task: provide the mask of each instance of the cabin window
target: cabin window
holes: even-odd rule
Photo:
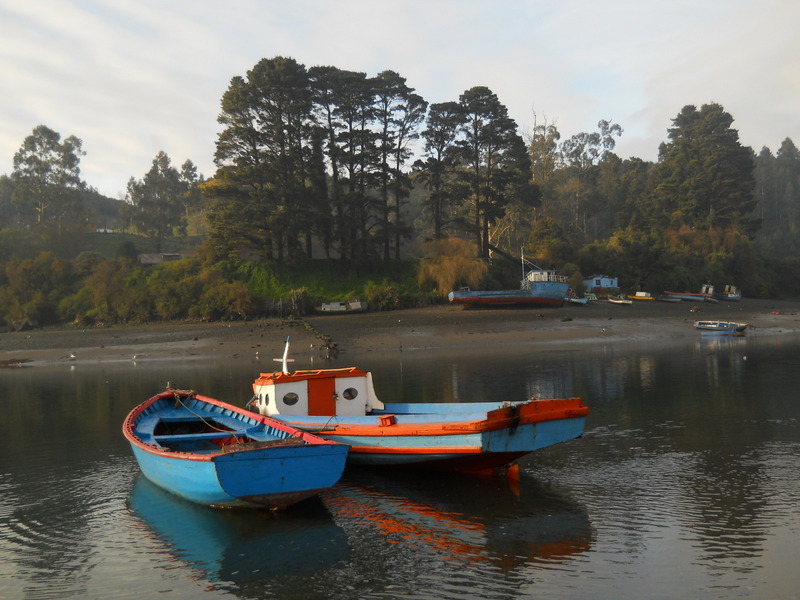
[[[260,399],[261,400],[261,404],[265,406],[269,404],[269,394],[263,394]]]
[[[293,406],[298,402],[299,398],[298,393],[290,392],[283,396],[283,403],[289,406]]]
[[[347,400],[351,400],[356,398],[358,394],[358,390],[354,388],[350,387],[350,388],[345,389],[343,393],[343,397]]]

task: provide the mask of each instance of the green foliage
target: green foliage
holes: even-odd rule
[[[241,277],[253,294],[269,298],[279,298],[287,295],[291,289],[291,285],[281,279],[271,267],[270,263],[250,262],[242,263],[237,272],[237,276]]]
[[[178,234],[185,235],[186,230],[184,198],[192,196],[194,181],[187,181],[182,173],[172,166],[169,156],[163,150],[154,158],[151,168],[141,181],[129,180],[127,190],[127,198],[130,204],[126,206],[130,220],[139,231],[156,239],[157,251],[161,252],[161,239]]]
[[[126,259],[132,261],[136,261],[138,257],[138,251],[135,244],[132,240],[126,240],[121,243],[117,249],[115,257],[120,258]]]
[[[756,231],[750,215],[755,205],[754,193],[755,185],[752,151],[740,145],[737,131],[730,127],[734,119],[718,104],[702,105],[699,111],[692,105],[685,106],[673,122],[674,126],[669,130],[670,142],[661,145],[659,163],[655,170],[652,186],[655,212],[650,215],[663,225],[675,227],[686,226],[703,229],[722,227],[739,229],[748,233]]]
[[[0,300],[7,311],[5,317],[7,323],[16,322],[28,322],[40,325],[52,324],[59,321],[58,306],[60,299],[70,293],[75,283],[72,265],[56,257],[51,253],[42,253],[38,258],[19,261],[9,261],[5,267],[5,276],[6,284],[3,288]]]
[[[196,304],[189,308],[189,316],[203,321],[224,320],[236,320],[245,319],[258,313],[258,303],[245,284],[237,281],[230,282],[217,278],[211,278],[204,283],[202,292]]]
[[[740,145],[732,117],[716,104],[684,107],[675,119],[657,163],[617,157],[611,152],[621,127],[601,120],[598,133],[579,133],[564,140],[552,124],[537,126],[526,150],[503,104],[485,87],[470,88],[456,101],[431,106],[424,133],[425,155],[411,179],[402,169],[426,105],[396,72],[386,71],[373,78],[332,67],[306,67],[290,59],[278,57],[260,62],[244,77],[235,77],[223,99],[216,178],[204,182],[188,160],[178,172],[161,152],[143,181],[131,183],[132,212],[120,219],[119,202],[91,195],[76,176],[82,149],[78,138],[64,139],[44,126],[36,129],[15,158],[15,174],[0,180],[0,224],[21,228],[0,231],[0,317],[8,321],[136,322],[149,320],[246,318],[266,314],[302,314],[321,301],[361,297],[380,310],[437,300],[459,286],[506,288],[518,285],[519,266],[496,256],[489,264],[474,258],[495,245],[513,252],[527,240],[524,254],[569,276],[575,289],[581,274],[615,274],[625,289],[698,289],[702,283],[736,284],[749,296],[791,295],[800,284],[789,280],[799,274],[793,261],[763,258],[800,253],[800,153],[788,137],[774,156],[766,147],[758,156]],[[197,215],[200,188],[208,201],[209,242],[165,239],[163,251],[195,254],[197,258],[144,268],[136,263],[137,254],[158,252],[163,236],[179,231],[185,218]],[[406,255],[417,256],[425,238],[440,240],[446,235],[473,236],[480,250],[426,249],[420,261],[398,259],[402,239],[418,234]],[[136,211],[143,234],[77,232],[75,224],[130,223]],[[169,230],[149,229],[142,219],[152,216]],[[309,260],[318,249],[338,260]],[[81,204],[93,206],[91,216],[70,210]],[[52,158],[65,159],[61,174]],[[23,230],[39,217],[43,226]],[[170,214],[157,212],[169,204]]]
[[[368,282],[364,288],[364,294],[370,309],[379,311],[394,310],[403,307],[403,295],[401,289],[395,284],[385,280],[381,282]]]
[[[528,243],[526,247],[526,255],[531,256],[533,260],[550,265],[561,265],[575,260],[575,251],[573,246],[567,239],[562,229],[553,218],[545,218],[536,221],[533,225]]]

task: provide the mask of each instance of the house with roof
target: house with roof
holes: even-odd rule
[[[583,279],[583,284],[587,292],[596,293],[605,293],[610,292],[614,293],[619,291],[619,287],[618,278],[606,275],[593,275]]]

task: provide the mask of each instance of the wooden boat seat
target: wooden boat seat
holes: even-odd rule
[[[247,437],[247,433],[243,430],[237,431],[222,431],[202,433],[180,434],[157,435],[153,436],[154,440],[160,443],[167,442],[178,442],[189,441],[206,440],[237,436],[242,437]]]
[[[235,437],[246,437],[256,442],[272,442],[281,438],[265,429],[264,425],[254,420],[252,425],[248,427],[246,422],[223,414],[204,415],[203,419],[225,428],[230,428],[232,431],[214,431],[198,433],[155,434],[155,429],[160,422],[173,423],[182,423],[197,422],[201,420],[196,415],[188,414],[184,408],[163,408],[145,417],[137,424],[136,433],[143,442],[148,443],[154,442],[163,444],[168,443],[208,440]]]

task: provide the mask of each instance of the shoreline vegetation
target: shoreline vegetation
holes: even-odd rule
[[[660,348],[700,337],[692,321],[719,319],[750,323],[747,336],[780,335],[800,332],[800,301],[745,299],[739,302],[709,303],[638,301],[629,306],[619,306],[600,300],[583,307],[567,305],[561,308],[466,309],[449,305],[347,315],[310,315],[297,321],[274,318],[245,321],[204,323],[183,321],[127,326],[65,326],[0,333],[0,367],[190,360],[229,359],[261,359],[267,372],[280,368],[272,359],[281,356],[287,335],[292,339],[291,355],[339,356],[341,362],[379,352],[462,351],[524,345],[527,353],[574,349],[590,350],[611,345],[659,344]]]

